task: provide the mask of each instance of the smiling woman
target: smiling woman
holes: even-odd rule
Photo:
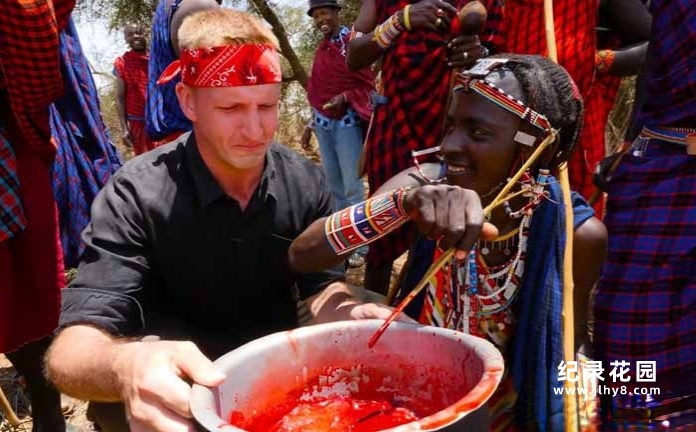
[[[563,300],[562,271],[565,242],[563,198],[553,172],[566,160],[577,139],[582,121],[582,103],[571,78],[563,68],[542,57],[509,54],[480,60],[474,67],[458,74],[447,114],[446,131],[441,146],[442,164],[426,164],[399,174],[387,182],[373,198],[316,222],[290,246],[291,263],[297,271],[314,270],[412,220],[423,236],[413,244],[396,298],[404,298],[421,279],[427,268],[452,246],[463,252],[440,268],[427,282],[426,288],[405,311],[423,324],[446,327],[488,339],[502,351],[507,361],[507,375],[488,404],[494,430],[527,429],[564,430],[563,398],[553,393],[554,383],[547,381],[562,359],[561,307]],[[575,272],[576,348],[584,343],[589,291],[599,275],[606,249],[606,231],[587,203],[577,195],[573,196],[575,230],[573,255]],[[531,164],[502,207],[493,209],[484,225],[483,205],[489,204],[493,198],[548,137],[554,138],[550,146]],[[594,419],[584,419],[585,426]],[[548,344],[538,341],[558,341]]]

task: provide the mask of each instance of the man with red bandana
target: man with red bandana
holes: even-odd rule
[[[271,142],[278,124],[278,106],[282,81],[277,40],[266,25],[246,13],[216,8],[187,16],[179,31],[180,58],[167,68],[159,79],[161,83],[181,75],[176,91],[181,109],[193,124],[193,132],[130,161],[113,177],[95,200],[91,222],[82,235],[87,246],[75,280],[65,291],[59,332],[47,357],[47,371],[60,390],[75,397],[93,402],[92,414],[102,431],[194,431],[189,407],[190,381],[211,387],[220,384],[225,377],[209,361],[253,339],[298,326],[297,299],[304,299],[317,322],[367,318],[385,318],[392,312],[387,306],[360,302],[345,285],[342,267],[301,275],[291,271],[288,256],[289,243],[317,219],[333,212],[332,197],[321,169],[287,148]],[[143,336],[155,335],[161,340],[145,341]]]

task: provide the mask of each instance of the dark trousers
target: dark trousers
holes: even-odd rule
[[[27,392],[31,402],[33,425],[32,432],[65,432],[66,426],[61,409],[60,394],[54,386],[46,379],[43,369],[43,358],[51,342],[51,337],[45,338],[25,344],[16,350],[5,354],[16,370],[26,380]]]
[[[122,403],[112,403],[90,402],[88,406],[87,414],[87,418],[95,424],[95,430],[103,432],[129,432],[130,430],[126,417],[125,408]]]

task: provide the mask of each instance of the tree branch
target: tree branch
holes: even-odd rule
[[[297,55],[289,42],[287,33],[284,26],[276,14],[266,0],[249,0],[265,20],[272,26],[273,32],[279,40],[280,48],[283,55],[288,61],[293,71],[292,77],[282,79],[285,82],[296,80],[306,89],[308,81],[308,76]]]

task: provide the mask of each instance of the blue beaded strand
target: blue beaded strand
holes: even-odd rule
[[[471,250],[468,257],[469,269],[469,295],[473,296],[478,293],[478,276],[477,272],[476,251],[475,245]]]

